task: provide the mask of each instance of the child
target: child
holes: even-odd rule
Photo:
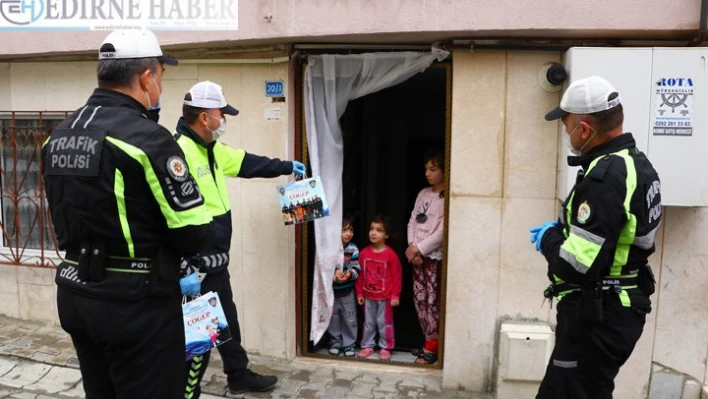
[[[370,224],[369,235],[371,245],[360,252],[360,262],[361,270],[360,277],[356,282],[357,301],[361,305],[365,305],[364,311],[365,325],[361,345],[362,349],[358,353],[359,357],[366,358],[372,355],[374,351],[376,332],[379,336],[378,344],[380,348],[379,359],[389,361],[394,344],[393,308],[399,305],[402,275],[401,264],[397,254],[385,244],[391,233],[392,224],[389,218],[377,215]]]
[[[421,190],[417,197],[408,225],[407,233],[409,246],[406,251],[406,257],[413,266],[413,280],[414,302],[425,338],[425,344],[423,348],[414,349],[412,353],[417,356],[416,363],[431,364],[437,362],[438,339],[440,283],[442,259],[442,251],[444,206],[445,162],[443,153],[438,151],[428,151],[424,157],[425,175],[431,187]]]
[[[335,298],[333,312],[328,331],[330,335],[330,346],[329,353],[336,356],[343,354],[348,357],[356,355],[354,346],[357,336],[357,316],[356,301],[354,295],[354,283],[360,272],[358,248],[352,241],[354,235],[353,220],[352,216],[344,216],[342,222],[341,241],[344,248],[344,264],[336,266],[333,286]]]

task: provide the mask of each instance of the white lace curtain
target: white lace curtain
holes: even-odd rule
[[[353,55],[321,55],[309,57],[305,77],[305,106],[308,147],[313,176],[320,176],[330,210],[330,216],[315,221],[315,265],[310,339],[317,343],[326,331],[331,317],[334,297],[331,283],[335,266],[343,261],[341,239],[343,147],[343,138],[339,123],[349,101],[398,84],[425,70],[436,60],[441,61],[449,55],[447,51],[433,47],[430,53],[405,52],[372,53]]]

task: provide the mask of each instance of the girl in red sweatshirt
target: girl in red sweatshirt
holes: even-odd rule
[[[390,360],[392,350],[395,344],[393,320],[393,307],[399,306],[399,298],[401,289],[402,269],[400,261],[397,255],[386,243],[390,233],[392,224],[390,218],[379,215],[372,220],[369,231],[369,237],[371,244],[362,250],[359,257],[361,271],[355,285],[358,305],[365,305],[364,312],[365,324],[359,353],[357,357],[366,358],[373,354],[376,343],[375,339],[378,332],[379,359],[384,360]]]

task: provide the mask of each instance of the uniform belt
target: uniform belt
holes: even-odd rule
[[[638,287],[638,278],[636,274],[626,276],[607,276],[600,280],[600,283],[604,290],[611,291],[621,289],[629,289]],[[580,291],[581,287],[580,285],[569,283],[552,284],[551,286],[553,291],[553,297],[563,293],[567,293],[576,291]]]
[[[140,273],[148,273],[151,268],[151,260],[147,258],[133,258],[114,256],[109,255],[104,266],[106,271],[117,272]],[[78,265],[80,255],[78,251],[67,251],[65,261],[71,263]]]

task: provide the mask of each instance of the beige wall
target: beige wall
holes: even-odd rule
[[[502,51],[474,52],[458,51],[453,54],[453,87],[450,220],[449,233],[446,320],[455,322],[446,324],[445,346],[444,383],[447,387],[461,386],[478,391],[493,388],[495,368],[495,342],[500,318],[505,317],[546,321],[550,319],[548,307],[540,308],[543,290],[547,284],[544,259],[528,243],[528,228],[554,217],[557,140],[557,125],[543,122],[542,114],[557,104],[559,95],[543,92],[536,82],[536,74],[543,64],[561,59],[559,53],[506,52]]]
[[[245,347],[252,352],[278,357],[292,358],[295,354],[295,331],[294,234],[292,228],[284,227],[275,194],[276,185],[286,181],[285,177],[274,179],[228,180],[234,229],[230,270],[235,302],[238,306]],[[228,144],[257,154],[292,160],[292,135],[288,135],[288,103],[274,104],[264,96],[265,80],[283,80],[288,85],[287,64],[229,64],[219,65],[183,64],[176,68],[168,68],[163,80],[161,123],[172,132],[181,111],[182,98],[191,86],[199,80],[212,80],[222,85],[228,101],[240,110],[238,117],[229,117],[228,131],[222,140]],[[82,105],[95,86],[95,62],[82,63],[56,63],[45,65],[26,63],[0,64],[0,92],[10,94],[0,96],[0,110],[62,111],[75,109]],[[53,270],[0,265],[0,313],[15,317],[56,321],[55,288],[53,281]],[[281,121],[264,121],[265,107],[281,108]]]

